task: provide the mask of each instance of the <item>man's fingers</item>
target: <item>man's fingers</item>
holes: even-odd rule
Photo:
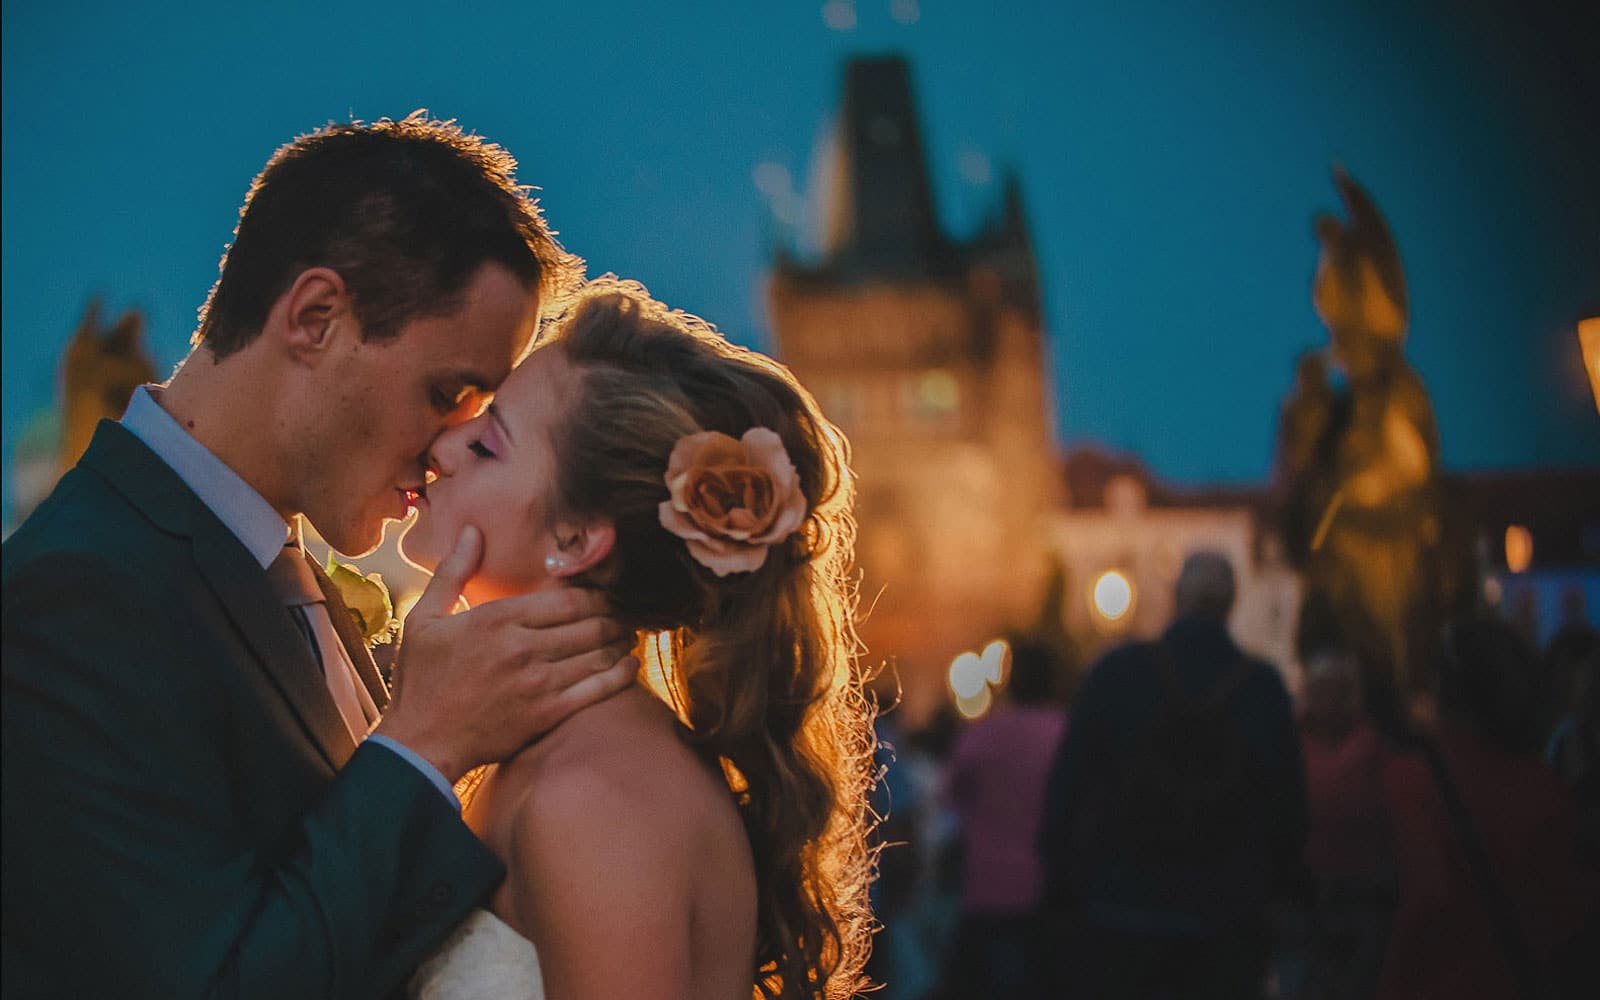
[[[412,609],[410,617],[433,618],[444,617],[455,611],[463,589],[478,568],[482,554],[482,538],[475,526],[467,525],[463,529],[453,549],[439,564],[431,581]]]
[[[556,590],[542,591],[498,599],[478,606],[474,611],[480,618],[514,622],[528,628],[541,628],[610,615],[610,608],[604,596],[597,590],[575,587],[567,587]]]
[[[545,692],[556,692],[575,685],[596,674],[604,672],[626,658],[631,660],[632,641],[619,640],[612,643],[556,661],[531,665],[526,669],[542,671],[536,683],[539,689]]]
[[[598,648],[620,644],[625,652],[635,644],[634,634],[612,618],[588,618],[578,621],[532,630],[515,629],[516,641],[520,642],[539,660],[552,663],[570,658]]]
[[[598,672],[593,672],[566,687],[545,702],[545,709],[550,712],[546,728],[552,728],[575,712],[622,691],[633,683],[640,665],[635,657],[627,655],[613,661],[610,666]]]

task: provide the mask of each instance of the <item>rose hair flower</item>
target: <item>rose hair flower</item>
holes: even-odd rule
[[[659,521],[667,531],[685,540],[691,556],[720,576],[757,570],[765,563],[770,545],[790,537],[806,517],[806,501],[796,471],[778,435],[770,429],[758,427],[749,430],[738,440],[714,430],[683,436],[670,455],[665,481],[671,498],[659,504]]]

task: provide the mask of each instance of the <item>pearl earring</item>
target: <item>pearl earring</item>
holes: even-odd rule
[[[563,558],[556,554],[550,554],[545,557],[544,564],[547,573],[554,574],[561,572],[566,568],[566,562]]]

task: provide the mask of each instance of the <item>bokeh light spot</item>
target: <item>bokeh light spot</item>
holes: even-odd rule
[[[949,669],[949,686],[959,700],[977,698],[987,687],[986,668],[977,653],[964,652],[954,659]]]
[[[856,12],[853,0],[829,0],[822,6],[822,17],[827,26],[834,31],[849,31],[854,29],[856,25]]]
[[[1112,570],[1101,574],[1094,583],[1092,594],[1093,605],[1097,613],[1109,621],[1119,620],[1129,612],[1133,601],[1133,587],[1127,577],[1119,571]]]
[[[1508,570],[1513,574],[1525,572],[1531,564],[1533,553],[1533,538],[1531,532],[1525,526],[1513,524],[1507,527],[1505,537],[1505,559]]]
[[[983,675],[987,683],[998,686],[1002,684],[1006,676],[1010,650],[1009,644],[1004,640],[997,639],[986,646],[979,657],[983,670]]]
[[[984,684],[976,695],[970,698],[957,697],[956,704],[958,712],[965,718],[969,720],[977,719],[985,714],[992,707],[993,698],[990,688]]]

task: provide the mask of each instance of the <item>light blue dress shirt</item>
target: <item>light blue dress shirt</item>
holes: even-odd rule
[[[265,571],[288,541],[296,541],[297,526],[293,529],[255,489],[179,425],[156,401],[160,386],[141,386],[136,390],[120,423],[162,459],[240,541]],[[366,739],[395,753],[417,769],[459,809],[460,803],[450,783],[432,764],[406,746],[382,734],[371,734]]]

